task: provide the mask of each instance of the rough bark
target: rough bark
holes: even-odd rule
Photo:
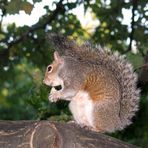
[[[98,133],[86,130],[79,127],[73,123],[62,123],[58,122],[42,121],[0,121],[0,148],[134,148],[135,146],[127,144],[117,139]]]

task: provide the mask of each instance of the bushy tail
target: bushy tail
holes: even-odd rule
[[[133,72],[133,68],[131,64],[126,61],[125,56],[123,56],[119,55],[116,51],[116,53],[112,53],[112,52],[106,49],[101,49],[103,48],[99,47],[97,49],[98,58],[99,62],[103,65],[108,69],[113,72],[114,75],[117,79],[120,84],[121,95],[120,112],[119,114],[121,121],[122,124],[121,129],[130,124],[131,124],[131,120],[135,113],[138,109],[139,103],[139,97],[140,91],[141,90],[137,89],[137,77],[136,73]]]
[[[78,46],[74,41],[58,35],[52,34],[53,35],[49,35],[49,38],[56,48],[62,55],[69,56],[78,60],[87,61],[96,64],[100,64],[102,65],[112,72],[120,84],[121,95],[120,108],[120,113],[119,113],[122,125],[120,128],[121,129],[130,124],[132,117],[136,114],[134,113],[138,110],[139,100],[139,96],[140,92],[136,85],[137,80],[137,76],[133,71],[132,65],[128,63],[124,56],[119,55],[117,52],[113,53],[109,50],[101,47],[100,46],[96,47],[91,47],[93,46],[88,43],[87,43],[81,46]]]

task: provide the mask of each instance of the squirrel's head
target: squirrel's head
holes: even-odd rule
[[[58,86],[63,86],[63,81],[59,76],[59,71],[62,67],[64,63],[64,59],[59,55],[57,51],[55,51],[54,54],[54,61],[49,65],[48,65],[46,70],[45,75],[43,82],[45,84],[49,86],[55,87]]]

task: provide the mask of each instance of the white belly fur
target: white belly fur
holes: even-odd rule
[[[80,124],[93,127],[93,103],[88,93],[83,91],[79,91],[72,99],[69,105],[69,107],[72,113],[75,120],[78,124]]]

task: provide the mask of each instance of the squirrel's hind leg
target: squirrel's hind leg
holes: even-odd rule
[[[110,99],[105,100],[101,101],[99,101],[99,102],[95,104],[95,106],[96,110],[95,108],[93,115],[94,113],[95,118],[94,118],[95,120],[94,121],[95,129],[100,131],[109,132],[113,132],[118,129],[119,129],[119,125],[121,125],[121,123],[119,115],[119,102],[114,100],[110,98]]]

